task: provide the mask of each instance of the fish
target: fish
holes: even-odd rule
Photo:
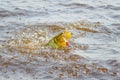
[[[49,47],[58,49],[59,48],[64,48],[68,46],[70,46],[69,41],[71,37],[71,33],[72,34],[70,31],[66,30],[62,32],[56,35],[56,36],[49,40],[49,43],[48,41],[47,46],[49,46]]]

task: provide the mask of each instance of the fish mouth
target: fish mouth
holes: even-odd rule
[[[66,41],[66,45],[69,46],[70,46],[68,41],[67,43]]]

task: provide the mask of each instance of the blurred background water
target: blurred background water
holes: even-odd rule
[[[15,80],[13,79],[20,80],[57,80],[61,79],[62,80],[119,80],[120,78],[120,48],[120,0],[27,0],[29,1],[23,0],[0,0],[0,79],[3,80]],[[40,43],[44,43],[48,41],[52,37],[60,32],[64,28],[66,28],[73,33],[70,43],[71,42],[72,47],[68,51],[58,50],[59,51],[44,48],[40,47]],[[27,54],[38,53],[37,56],[22,55]],[[26,39],[28,43],[30,41],[29,45],[22,40]]]

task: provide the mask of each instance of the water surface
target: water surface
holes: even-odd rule
[[[97,1],[91,0],[31,0],[27,1],[23,0],[12,0],[14,1],[6,0],[0,0],[0,79],[3,80],[42,80],[120,80],[120,68],[119,70],[120,64],[120,25],[120,0],[95,0]],[[70,39],[71,46],[63,50],[56,50],[46,47],[42,46],[49,41],[52,37],[61,32],[65,29],[66,28],[73,33],[71,40]]]

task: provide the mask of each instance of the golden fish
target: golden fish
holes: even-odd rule
[[[66,30],[65,31],[57,35],[50,40],[47,44],[49,47],[54,48],[66,48],[64,47],[69,46],[69,41],[71,37],[71,32],[70,32]]]

